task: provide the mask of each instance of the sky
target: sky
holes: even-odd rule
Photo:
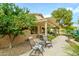
[[[52,12],[53,11],[58,8],[64,8],[72,10],[73,14],[73,18],[72,22],[75,22],[76,23],[79,17],[79,3],[16,3],[18,4],[15,4],[21,8],[28,8],[29,9],[31,13],[38,13],[43,14],[44,17],[50,17]]]

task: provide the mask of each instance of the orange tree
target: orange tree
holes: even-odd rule
[[[0,36],[1,34],[4,38],[5,35],[8,35],[10,39],[10,45],[9,43],[10,46],[8,47],[12,48],[12,43],[16,36],[17,36],[23,33],[22,31],[27,28],[31,28],[34,24],[35,26],[35,22],[34,21],[36,20],[35,16],[34,16],[30,14],[29,15],[29,10],[28,9],[24,9],[20,8],[14,4],[10,3],[3,3],[1,4],[0,5]]]

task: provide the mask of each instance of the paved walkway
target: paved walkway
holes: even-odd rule
[[[69,39],[65,36],[59,36],[57,37],[52,41],[53,45],[53,49],[52,47],[50,48],[45,48],[44,56],[68,56],[68,55],[65,50],[66,50],[65,47],[69,45],[65,40],[67,40]],[[30,52],[28,53],[26,53],[20,56],[28,56]]]

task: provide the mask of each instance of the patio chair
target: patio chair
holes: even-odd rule
[[[31,56],[34,51],[35,56],[36,54],[37,52],[39,57],[40,54],[43,55],[43,50],[44,50],[42,45],[38,43],[36,43],[34,47],[33,46],[32,50],[29,55]]]
[[[35,44],[35,40],[34,42],[33,37],[28,37],[28,39],[27,39],[30,45],[31,49],[32,49],[32,48]]]
[[[52,42],[50,41],[46,41],[46,47],[51,48],[49,47],[53,47]]]
[[[44,40],[43,35],[39,35],[39,41],[41,45],[43,45],[44,48],[46,44],[46,40]]]
[[[35,44],[32,48],[32,52],[31,50],[30,56],[34,51],[36,55],[37,51],[39,56],[39,54],[43,55],[43,52],[45,52],[44,48],[45,44],[45,42],[42,38],[42,36],[38,35],[37,34],[37,38],[38,38],[36,42],[35,40]]]
[[[50,40],[49,42],[47,36],[43,36],[43,38],[45,42],[45,47],[53,47],[52,42]]]

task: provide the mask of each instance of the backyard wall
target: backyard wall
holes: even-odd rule
[[[25,42],[26,39],[27,41],[27,38],[31,35],[29,30],[24,30],[23,32],[25,33],[22,35],[18,35],[13,42],[13,45],[16,45],[20,43]],[[5,48],[9,46],[10,40],[8,36],[9,35],[4,36],[6,37],[0,38],[0,48]]]

